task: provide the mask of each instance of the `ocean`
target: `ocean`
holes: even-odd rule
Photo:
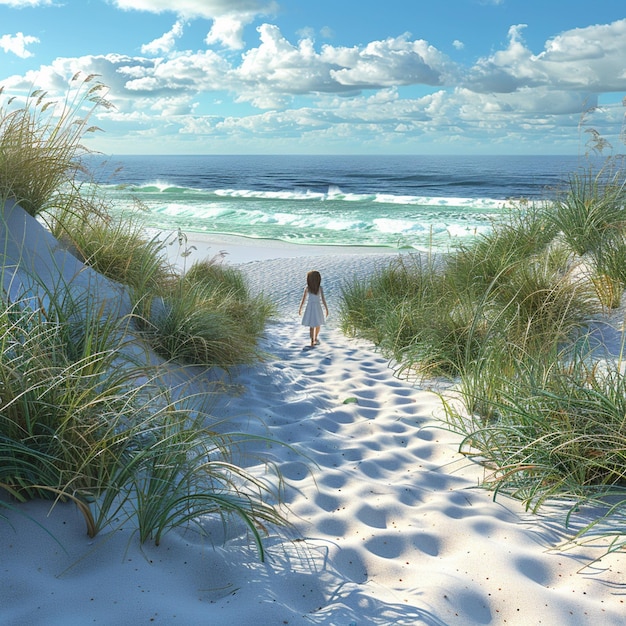
[[[333,245],[447,251],[488,231],[493,223],[521,202],[545,202],[565,188],[569,177],[586,165],[575,156],[182,156],[114,156],[92,159],[90,166],[114,213],[138,216],[148,228],[225,234],[287,242],[302,245]]]

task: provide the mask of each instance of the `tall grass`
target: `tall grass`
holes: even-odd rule
[[[11,97],[0,111],[0,198],[12,197],[30,214],[35,216],[56,204],[59,196],[69,193],[76,185],[76,174],[84,169],[80,158],[89,152],[82,143],[85,134],[98,131],[98,127],[89,125],[89,120],[96,109],[112,107],[106,99],[107,88],[93,74],[85,77],[77,73],[72,79],[73,86],[63,102],[52,100],[46,92],[38,89],[33,90],[23,103]]]
[[[124,356],[129,320],[102,319],[96,311],[85,311],[86,302],[72,303],[82,309],[79,316],[86,321],[81,336],[68,331],[68,320],[77,317],[77,311],[68,308],[67,294],[63,294],[63,307],[51,308],[51,313],[29,307],[30,300],[4,304],[0,318],[0,383],[3,404],[0,413],[0,485],[19,501],[33,498],[68,499],[76,503],[85,516],[88,532],[92,536],[124,514],[136,520],[141,541],[152,539],[158,543],[165,532],[209,514],[234,515],[244,520],[263,555],[260,529],[267,524],[285,524],[280,512],[264,500],[277,504],[280,498],[270,483],[246,472],[232,461],[231,450],[237,439],[237,434],[217,434],[209,426],[218,419],[182,410],[169,400],[167,392],[152,382],[159,373]]]
[[[554,240],[558,232],[556,226],[545,217],[549,213],[543,205],[537,205],[521,202],[510,206],[508,214],[500,221],[492,225],[491,232],[479,237],[471,246],[463,246],[446,259],[446,273],[452,284],[452,288],[457,291],[470,289],[474,293],[480,295],[492,289],[492,283],[506,283],[511,270],[525,263],[527,259],[540,255],[553,246]]]
[[[546,218],[556,227],[571,250],[579,256],[599,253],[606,244],[622,239],[626,226],[626,187],[622,172],[607,165],[598,171],[591,169],[584,172],[571,175],[566,189],[558,195]]]
[[[463,436],[460,450],[489,469],[483,486],[520,498],[534,511],[548,499],[563,498],[604,504],[598,516],[615,514],[626,505],[626,383],[622,358],[600,360],[590,323],[620,303],[626,280],[624,172],[604,170],[572,176],[567,189],[554,202],[535,206],[521,204],[512,210],[508,220],[494,224],[490,233],[432,263],[410,257],[389,266],[370,279],[349,283],[343,287],[342,326],[346,331],[372,340],[386,355],[400,361],[400,370],[447,376],[454,383],[453,392],[441,392],[448,426]],[[609,494],[620,502],[611,509],[604,500]],[[615,545],[626,545],[625,532]]]
[[[423,259],[417,255],[403,255],[395,262],[365,282],[357,281],[344,285],[342,295],[341,321],[343,331],[370,339],[386,354],[414,371],[418,369],[427,374],[456,376],[483,357],[487,346],[503,341],[515,345],[527,346],[532,341],[539,347],[549,338],[565,339],[579,327],[595,310],[589,282],[572,278],[572,254],[554,241],[556,231],[546,219],[543,210],[530,209],[511,214],[509,221],[494,225],[492,232],[479,238],[473,246],[465,247],[440,259]]]
[[[58,209],[47,219],[51,229],[81,260],[109,278],[127,286],[134,306],[134,323],[155,351],[164,358],[182,363],[229,368],[235,365],[252,362],[262,356],[257,346],[267,322],[275,313],[275,306],[262,295],[252,296],[241,270],[224,264],[220,255],[194,263],[186,272],[170,265],[165,248],[176,243],[172,237],[163,240],[159,234],[148,239],[139,217],[112,218],[105,204],[99,202],[97,196],[83,198],[82,202]],[[176,237],[181,248],[185,246],[185,235],[179,232]]]
[[[257,347],[267,321],[275,313],[275,307],[263,295],[252,297],[240,271],[222,264],[219,256],[212,259],[195,263],[185,274],[179,275],[164,289],[157,293],[143,289],[134,289],[133,293],[138,312],[136,321],[144,336],[156,352],[165,358],[186,364],[216,365],[228,369],[235,365],[252,362],[261,358],[262,354]]]
[[[42,91],[34,91],[22,104],[9,100],[0,111],[0,201],[11,198],[44,222],[67,250],[105,276],[125,286],[135,310],[125,318],[112,314],[111,308],[59,279],[54,286],[40,284],[37,276],[28,277],[21,297],[13,283],[9,301],[4,290],[0,299],[0,485],[17,503],[33,498],[73,501],[84,515],[90,537],[110,525],[133,518],[141,541],[159,541],[173,527],[201,522],[202,515],[235,516],[245,523],[263,558],[262,536],[268,525],[283,526],[286,522],[280,511],[280,476],[259,478],[236,464],[235,457],[239,442],[251,436],[227,431],[219,418],[208,413],[209,391],[195,398],[190,391],[174,400],[161,382],[170,364],[150,365],[144,338],[167,359],[196,364],[227,366],[260,358],[257,343],[274,308],[262,297],[252,297],[240,273],[211,261],[192,268],[185,276],[167,262],[163,242],[147,238],[138,220],[112,220],[107,204],[76,179],[84,173],[81,157],[88,152],[82,143],[83,136],[98,129],[87,124],[95,108],[110,106],[102,95],[107,89],[91,75],[83,80],[73,77],[78,84],[62,103],[54,103]],[[21,274],[4,271],[7,280],[19,281]],[[20,508],[14,504],[0,501],[0,507]]]
[[[460,448],[466,454],[482,458],[491,471],[486,480],[487,485],[499,491],[504,491],[524,500],[534,510],[548,498],[586,499],[593,493],[598,497],[616,490],[621,494],[626,486],[626,380],[619,368],[603,367],[584,358],[584,354],[554,354],[552,359],[527,359],[518,361],[511,375],[491,373],[492,382],[498,385],[498,393],[488,400],[490,420],[476,414],[460,415],[451,402],[444,403],[453,428],[465,436]]]
[[[164,254],[165,242],[157,235],[149,238],[138,216],[131,215],[123,218],[110,216],[108,204],[95,194],[88,195],[82,194],[67,206],[57,207],[54,212],[43,216],[55,237],[64,243],[80,260],[108,278],[123,284],[131,289],[158,294],[164,291],[175,278],[176,273]]]
[[[389,331],[393,328],[401,329],[405,337],[410,338],[414,335],[403,326],[393,324],[389,318],[400,318],[410,325],[412,318],[411,314],[403,308],[435,298],[428,295],[437,291],[437,281],[432,280],[433,275],[432,266],[419,256],[400,257],[387,267],[377,272],[366,282],[353,281],[342,286],[342,301],[340,307],[340,321],[342,332],[351,335],[357,335],[370,340],[379,345],[384,342],[390,354],[394,354],[394,345],[403,345],[402,337],[394,341],[394,333]]]
[[[227,312],[229,316],[238,326],[244,332],[255,342],[264,330],[268,319],[276,315],[276,309],[275,304],[263,294],[253,296],[244,276],[240,270],[222,263],[222,256],[218,256],[194,262],[183,277],[183,287],[192,290],[197,289],[203,291],[209,298],[223,310]]]

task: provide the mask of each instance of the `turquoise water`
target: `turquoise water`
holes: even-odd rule
[[[520,200],[541,202],[553,196],[579,164],[577,157],[397,157],[145,156],[110,158],[101,168],[102,186],[115,212],[139,214],[148,227],[233,235],[305,244],[424,249],[449,249],[490,229],[492,222],[517,206]]]

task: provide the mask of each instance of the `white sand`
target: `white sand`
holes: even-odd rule
[[[233,523],[225,534],[218,520],[206,520],[210,539],[190,531],[171,531],[157,548],[149,543],[141,546],[131,525],[88,539],[81,516],[73,506],[34,502],[19,507],[31,520],[8,509],[0,521],[1,558],[0,621],[3,625],[134,624],[288,625],[319,624],[338,626],[359,625],[531,624],[624,624],[626,589],[622,584],[622,555],[614,555],[587,567],[603,551],[599,545],[564,552],[554,548],[569,536],[564,526],[565,509],[554,506],[538,517],[524,512],[519,503],[475,488],[483,470],[457,454],[458,438],[438,428],[439,398],[427,389],[397,379],[386,361],[367,344],[345,339],[335,327],[341,282],[346,275],[370,273],[387,256],[335,250],[320,255],[284,247],[264,249],[259,262],[239,251],[227,260],[241,263],[253,286],[276,298],[281,318],[270,326],[263,347],[272,355],[264,364],[237,371],[234,382],[241,386],[241,394],[221,397],[214,411],[232,420],[233,428],[270,436],[289,445],[251,449],[242,461],[253,471],[263,471],[254,453],[274,459],[286,481],[284,496],[294,531],[266,538],[267,558],[263,564],[242,528]],[[307,270],[320,269],[331,315],[317,348],[307,348],[309,330],[299,325],[297,310]]]

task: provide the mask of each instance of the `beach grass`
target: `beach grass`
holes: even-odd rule
[[[280,510],[280,476],[267,464],[266,477],[246,471],[236,462],[234,453],[249,435],[232,432],[221,418],[210,413],[211,398],[225,387],[195,392],[192,384],[174,398],[164,381],[173,364],[228,367],[261,358],[257,344],[274,309],[264,297],[252,297],[240,272],[222,266],[216,258],[181,272],[169,264],[163,248],[173,242],[148,237],[136,219],[115,220],[96,191],[86,191],[87,173],[80,158],[89,153],[81,143],[85,134],[95,130],[87,121],[94,108],[110,106],[102,96],[104,88],[94,77],[78,78],[76,91],[60,104],[48,100],[46,94],[36,90],[23,104],[0,112],[0,200],[14,200],[31,215],[40,219],[69,252],[112,282],[111,297],[119,297],[115,284],[127,295],[131,310],[121,315],[101,299],[82,292],[61,276],[53,285],[42,284],[38,276],[29,276],[21,294],[4,289],[0,304],[0,487],[12,497],[13,504],[0,500],[0,508],[34,498],[74,502],[84,516],[89,536],[133,519],[141,541],[159,541],[172,528],[197,523],[206,515],[241,519],[264,558],[262,535],[269,526],[281,527],[287,523]],[[164,357],[162,361],[147,356],[151,349]],[[9,270],[7,280],[18,280]]]
[[[95,110],[113,106],[106,100],[107,88],[95,75],[84,76],[78,72],[72,79],[72,84],[64,101],[59,102],[48,97],[47,92],[36,88],[20,103],[14,97],[8,101],[6,107],[0,110],[0,197],[13,197],[31,215],[35,216],[58,204],[65,195],[76,196],[77,174],[85,169],[80,159],[89,152],[83,144],[84,135],[99,131],[98,127],[89,125],[90,118]]]
[[[275,313],[275,306],[263,295],[252,296],[240,271],[224,265],[219,255],[210,259],[194,263],[186,272],[161,285],[161,289],[157,292],[143,288],[131,290],[136,307],[135,322],[156,353],[168,359],[182,363],[201,365],[217,365],[225,369],[241,364],[255,362],[263,357],[257,347],[267,322]]]
[[[6,306],[0,318],[0,380],[3,404],[0,414],[0,485],[19,501],[35,498],[75,501],[84,515],[90,536],[128,516],[136,520],[141,542],[151,539],[158,543],[165,531],[211,514],[234,514],[245,521],[263,555],[259,524],[282,524],[282,518],[275,508],[265,503],[259,494],[271,492],[270,483],[256,478],[233,463],[231,449],[239,437],[236,433],[217,434],[209,425],[220,422],[218,417],[182,410],[157,383],[158,368],[152,370],[136,362],[124,363],[124,345],[131,320],[102,319],[97,312],[80,311],[84,324],[82,333],[68,331],[68,318],[76,316],[76,310],[67,310],[63,318],[56,314],[62,307],[50,307],[51,313],[31,309],[25,300]]]
[[[614,169],[610,161],[600,170],[590,168],[578,173],[571,174],[566,187],[555,199],[546,215],[546,220],[554,225],[571,250],[579,256],[599,254],[613,241],[622,242],[625,226],[624,203],[626,199],[626,189],[623,171]]]
[[[158,293],[164,290],[175,277],[176,273],[167,260],[163,252],[165,243],[157,236],[149,237],[139,219],[132,215],[124,218],[110,216],[108,205],[96,195],[85,196],[81,194],[80,199],[74,202],[68,207],[63,207],[44,216],[52,233],[70,249],[77,258],[103,275],[132,289],[147,292]]]
[[[582,277],[576,277],[572,254],[553,238],[548,224],[543,229],[537,211],[531,215],[511,214],[511,221],[494,224],[492,231],[478,239],[475,244],[437,258],[406,254],[364,282],[355,281],[344,284],[342,292],[341,325],[344,332],[370,339],[386,354],[399,362],[400,366],[432,375],[458,375],[484,356],[485,347],[503,342],[527,348],[533,342],[539,349],[549,337],[550,342],[565,339],[597,310],[591,282]]]
[[[180,256],[184,259],[187,252],[185,235],[181,231],[165,239],[159,234],[149,238],[138,216],[113,217],[105,204],[95,196],[86,196],[70,207],[64,207],[47,217],[52,232],[71,249],[78,258],[105,276],[126,286],[134,306],[134,324],[155,351],[164,358],[182,363],[226,368],[260,359],[261,354],[256,347],[268,321],[275,313],[275,306],[262,295],[252,296],[242,272],[224,264],[222,255],[194,262],[190,267],[180,270],[171,265],[165,250],[169,246],[178,246]]]
[[[521,499],[534,511],[548,499],[603,502],[610,496],[625,502],[626,444],[623,358],[605,358],[594,344],[592,324],[620,305],[625,283],[625,232],[624,173],[613,169],[612,161],[600,171],[573,175],[566,190],[554,201],[537,206],[521,203],[510,215],[472,243],[431,262],[404,257],[369,279],[348,281],[343,288],[342,327],[345,332],[372,340],[384,354],[398,362],[397,372],[446,377],[455,386],[441,394],[446,414],[446,426],[464,437],[459,450],[490,469],[483,486]]]

